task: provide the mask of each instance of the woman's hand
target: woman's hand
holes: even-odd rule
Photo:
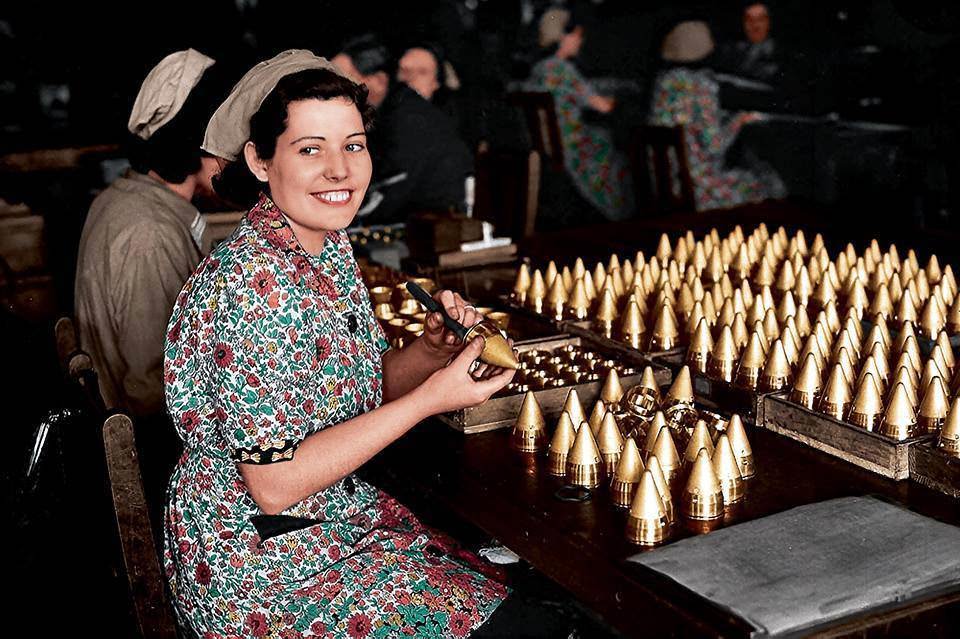
[[[445,362],[463,348],[463,344],[455,333],[446,328],[440,313],[429,313],[424,323],[423,340],[430,353]],[[467,304],[460,295],[449,290],[441,290],[434,295],[434,299],[441,304],[451,318],[470,328],[484,319],[482,315],[478,313],[474,307]]]
[[[479,405],[511,381],[516,371],[509,369],[501,369],[481,364],[475,367],[474,363],[482,352],[485,340],[481,336],[471,340],[449,364],[432,374],[415,392],[421,394],[422,400],[429,406],[431,415]]]

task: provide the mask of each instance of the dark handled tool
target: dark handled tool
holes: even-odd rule
[[[443,307],[418,285],[411,281],[406,281],[406,287],[413,297],[429,311],[440,313],[446,327],[457,335],[461,341],[468,341],[477,335],[485,338],[485,346],[479,358],[486,363],[505,368],[519,369],[520,365],[509,343],[500,330],[487,320],[481,321],[469,329],[448,315]]]
[[[455,333],[461,341],[465,339],[469,329],[459,322],[450,317],[440,303],[435,300],[421,287],[413,281],[406,281],[406,287],[413,297],[430,312],[435,312],[440,313],[447,328]]]

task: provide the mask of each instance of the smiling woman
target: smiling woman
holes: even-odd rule
[[[359,466],[426,416],[480,403],[509,382],[514,372],[491,369],[471,375],[471,366],[482,350],[482,339],[461,345],[435,312],[426,318],[424,335],[400,351],[387,350],[344,230],[353,219],[370,182],[371,166],[365,131],[368,124],[365,88],[341,76],[324,59],[295,50],[258,65],[243,78],[209,123],[203,148],[233,162],[217,182],[224,195],[253,206],[234,234],[203,262],[181,291],[168,328],[165,356],[166,403],[187,450],[170,480],[165,534],[165,562],[179,617],[199,636],[462,636],[483,623],[507,594],[488,564],[457,549],[450,539],[423,526],[405,507],[352,474]],[[470,327],[482,318],[457,295],[444,290],[436,295],[448,313]]]

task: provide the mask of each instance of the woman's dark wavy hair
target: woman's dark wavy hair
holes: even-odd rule
[[[355,83],[337,73],[324,69],[310,69],[285,76],[263,102],[250,121],[250,139],[261,159],[268,160],[275,157],[277,138],[286,130],[288,123],[288,108],[290,103],[309,99],[328,100],[344,97],[358,108],[366,131],[371,129],[374,109],[367,101],[367,87],[361,83]],[[262,191],[269,194],[268,185],[257,180],[247,166],[241,150],[239,157],[214,178],[213,183],[218,195],[237,205],[248,208],[258,201]]]

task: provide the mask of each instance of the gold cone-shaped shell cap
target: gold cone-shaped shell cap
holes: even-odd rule
[[[722,517],[724,504],[722,490],[709,456],[705,450],[701,450],[694,463],[683,492],[682,508],[683,514],[692,519],[700,520],[711,519]]]
[[[558,274],[558,270],[556,264],[554,260],[550,260],[546,269],[544,273],[544,277],[545,283],[548,288],[553,286],[555,280]]]
[[[600,452],[595,438],[590,428],[581,427],[577,432],[574,443],[569,452],[567,460],[568,470],[568,478],[570,474],[569,470],[571,466],[589,467],[594,465],[599,466],[601,462]]]
[[[697,420],[690,438],[684,453],[683,462],[693,464],[700,449],[707,449],[709,456],[713,455],[714,448],[710,432],[704,420]]]
[[[668,262],[672,254],[672,251],[669,238],[665,232],[660,237],[657,249],[655,255],[664,267]]]
[[[658,400],[660,396],[660,390],[655,375],[651,366],[646,366],[642,373],[639,385],[650,390],[655,391]]]
[[[720,484],[725,503],[730,504],[740,501],[744,495],[744,482],[733,449],[726,434],[722,434],[718,439],[716,448],[711,457],[712,466]]]
[[[672,434],[672,430],[669,427],[661,429],[657,437],[652,454],[656,456],[660,462],[661,468],[669,482],[674,474],[678,472],[681,462]]]
[[[876,424],[877,416],[883,412],[883,401],[882,396],[871,374],[867,373],[861,380],[856,396],[850,409],[848,420],[852,423],[872,431]]]
[[[535,393],[528,390],[524,397],[518,417],[515,424],[515,428],[521,430],[539,430],[545,428],[545,422],[541,408],[536,398]]]
[[[761,374],[761,385],[767,390],[774,391],[779,390],[788,385],[791,380],[792,373],[789,361],[784,351],[783,345],[781,340],[777,339],[772,346],[767,358],[764,368]]]
[[[579,429],[580,424],[588,420],[585,414],[576,389],[571,389],[567,395],[562,410],[568,414],[575,430]]]
[[[817,361],[813,353],[809,353],[806,357],[798,373],[794,386],[794,390],[804,393],[815,395],[819,392],[822,386],[821,381],[821,375]]]
[[[960,396],[957,396],[952,402],[946,419],[942,427],[938,442],[938,448],[955,457],[960,457]]]
[[[698,353],[706,354],[710,353],[713,347],[713,340],[709,326],[705,318],[701,318],[695,328],[695,331],[691,337],[689,350]]]
[[[572,446],[576,437],[576,433],[569,415],[566,411],[562,411],[557,426],[551,439],[549,446],[549,450],[551,454],[559,454],[566,455]]]
[[[948,367],[952,369],[956,366],[956,359],[951,346],[948,335],[946,330],[941,330],[937,337],[936,342],[940,349]]]
[[[542,300],[546,294],[546,284],[542,275],[539,269],[535,269],[532,278],[531,284],[527,291],[527,296],[528,300],[532,299],[537,300]]]
[[[693,404],[694,400],[694,396],[692,382],[689,368],[686,366],[682,366],[664,398],[664,404],[668,406],[679,403]]]
[[[630,515],[635,518],[640,519],[655,519],[665,518],[666,512],[661,499],[653,476],[650,471],[644,470],[641,476],[638,480],[639,484],[637,492],[630,508]]]
[[[906,389],[899,383],[895,388],[891,399],[887,406],[883,419],[880,432],[889,437],[899,440],[908,439],[912,434],[917,422],[913,406],[910,401]]]
[[[616,369],[611,368],[608,373],[601,390],[600,398],[606,405],[616,405],[620,400],[624,393],[619,376]]]
[[[581,277],[575,281],[567,304],[569,308],[578,310],[587,311],[590,305],[590,301],[588,296],[584,279]]]
[[[600,295],[600,302],[597,308],[596,319],[601,321],[610,322],[614,321],[618,317],[618,313],[615,296],[608,290],[604,290]]]
[[[525,296],[531,285],[532,281],[528,265],[526,263],[522,263],[518,270],[513,289],[514,293],[518,296]]]
[[[623,318],[621,329],[623,334],[627,336],[642,335],[645,330],[640,308],[636,301],[631,301],[628,305]]]
[[[746,479],[754,476],[755,472],[752,449],[740,416],[734,412],[727,425],[726,434],[732,447],[738,463],[742,477]]]
[[[567,299],[567,292],[561,277],[555,277],[548,293],[547,298],[548,303],[556,305],[565,303]]]
[[[662,542],[666,539],[669,533],[669,524],[670,520],[667,514],[667,509],[660,498],[652,473],[644,472],[630,506],[630,510],[627,518],[626,537],[628,541],[639,545],[652,546]]]
[[[602,417],[600,427],[597,434],[597,442],[601,455],[619,455],[624,443],[624,439],[617,424],[615,417],[612,413],[608,412]]]
[[[940,378],[934,377],[928,386],[923,396],[919,409],[919,415],[924,418],[933,419],[941,419],[946,417],[949,411],[949,399],[943,383]]]
[[[643,452],[645,457],[653,453],[657,438],[661,429],[667,427],[666,420],[663,411],[657,411],[654,415],[648,428],[644,443]]]
[[[604,415],[608,413],[606,407],[602,400],[598,400],[594,405],[588,420],[588,422],[595,435],[597,435],[600,429]]]
[[[676,318],[671,307],[665,304],[661,308],[656,318],[652,332],[652,335],[660,339],[669,338],[675,339],[679,334],[679,330]]]
[[[625,439],[620,458],[617,464],[613,479],[615,482],[632,483],[637,483],[645,468],[635,441],[631,436]]]

